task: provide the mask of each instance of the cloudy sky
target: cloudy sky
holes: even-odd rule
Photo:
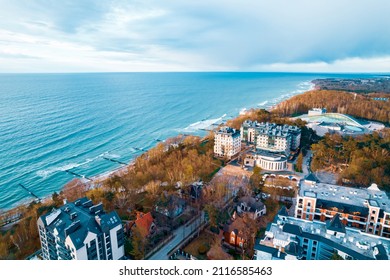
[[[16,0],[0,0],[0,72],[73,72],[116,71],[271,71],[314,72],[390,72],[390,0],[359,1],[335,0],[282,0],[190,0],[186,1],[156,0]]]

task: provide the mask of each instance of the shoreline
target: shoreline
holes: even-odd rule
[[[277,107],[277,105],[284,101],[289,99],[294,96],[313,90],[315,88],[315,84],[311,81],[304,81],[297,85],[298,89],[294,90],[290,93],[284,94],[269,101],[267,100],[257,104],[248,109],[242,108],[236,115],[230,114],[228,119],[223,119],[221,123],[222,124],[243,114],[244,114],[253,109],[264,109],[270,111]],[[95,188],[100,182],[105,180],[115,175],[120,175],[127,171],[134,163],[136,159],[149,150],[145,150],[142,154],[138,155],[130,161],[127,165],[118,167],[114,169],[106,171],[90,177],[89,176],[90,180],[83,178],[78,178],[83,183],[87,184],[88,188]],[[15,211],[19,207],[25,207],[35,201],[39,201],[36,199],[30,199],[26,198],[26,199],[17,204],[5,209],[0,208],[0,216],[5,214],[9,212]],[[51,193],[39,199],[40,202],[43,203],[47,202],[52,197],[53,193]],[[188,135],[202,137],[193,133],[179,133],[171,138],[181,135]],[[306,83],[309,85],[309,89],[299,89],[299,86]],[[65,183],[56,193],[61,192],[67,184],[71,182],[74,178]],[[199,131],[203,131],[212,128],[211,130],[215,128],[213,124],[204,129],[198,129]],[[268,106],[259,105],[263,103],[264,105],[272,103]],[[169,138],[163,139],[164,143]],[[157,142],[152,148],[153,148],[160,142]]]

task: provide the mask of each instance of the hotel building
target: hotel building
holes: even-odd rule
[[[215,132],[214,143],[214,155],[218,157],[225,157],[229,159],[238,154],[241,150],[241,146],[240,133],[238,130],[225,126],[219,129],[219,130]]]
[[[123,259],[124,255],[124,233],[121,221],[116,212],[104,213],[102,204],[93,205],[92,201],[84,197],[72,203],[66,203],[58,209],[53,209],[53,211],[40,217],[37,222],[41,242],[43,259],[48,260],[116,260]]]
[[[365,233],[357,229],[345,227],[338,214],[327,222],[302,220],[294,217],[289,217],[284,207],[272,223],[268,225],[264,238],[256,240],[254,248],[254,259],[259,260],[328,260],[337,255],[342,258],[348,260],[389,260],[390,239],[385,238]]]
[[[255,164],[265,170],[274,171],[282,171],[287,169],[287,158],[291,152],[299,148],[301,136],[301,130],[298,126],[283,125],[279,125],[272,123],[259,123],[256,121],[247,120],[242,124],[240,132],[241,140],[246,143],[255,145],[255,151],[248,154],[244,164],[250,165]]]
[[[388,238],[390,238],[390,200],[385,192],[379,190],[375,184],[366,189],[355,188],[319,183],[312,179],[308,178],[301,183],[299,193],[297,196],[297,205],[295,211],[295,217],[305,220],[314,221],[312,220],[324,222],[331,219],[338,214],[342,223],[346,226],[355,228],[363,232]]]

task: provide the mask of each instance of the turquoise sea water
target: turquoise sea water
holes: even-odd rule
[[[291,96],[309,89],[311,80],[323,77],[354,77],[363,75],[298,74],[284,73],[99,73],[95,74],[0,74],[0,209],[7,209],[19,203],[28,201],[32,197],[18,185],[22,183],[41,198],[61,189],[66,182],[74,178],[63,170],[69,170],[87,176],[93,176],[117,168],[119,164],[103,159],[107,157],[127,163],[142,152],[136,148],[148,149],[156,144],[156,139],[164,139],[181,133],[190,134],[202,133],[198,129],[239,114],[244,108],[261,107],[265,108]]]

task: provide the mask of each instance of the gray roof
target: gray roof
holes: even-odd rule
[[[318,179],[313,175],[315,174],[311,173],[309,175],[305,177],[305,180],[314,182],[318,182]]]
[[[307,184],[303,181],[300,186],[299,195],[303,197],[304,196],[310,195],[322,201],[322,203],[326,204],[331,208],[333,203],[342,206],[346,208],[351,207],[358,207],[361,211],[363,207],[364,208],[368,208],[368,204],[375,205],[379,207],[385,211],[389,213],[390,211],[390,200],[386,193],[378,189],[368,188],[360,188],[346,187],[342,186],[323,183],[316,183],[315,185]]]
[[[255,212],[255,210],[262,210],[264,207],[264,205],[260,200],[258,201],[254,198],[250,196],[243,196],[245,197],[241,197],[239,200],[240,203],[245,203],[249,208],[250,206],[250,212]]]
[[[302,228],[300,226],[288,223],[286,223],[283,227],[283,231],[287,233],[293,234],[299,236],[303,235],[302,234]]]
[[[91,201],[86,197],[79,199],[72,203],[67,203],[57,209],[53,209],[53,211],[38,218],[47,230],[45,231],[54,232],[55,229],[58,233],[58,237],[64,241],[69,236],[77,250],[81,248],[88,232],[92,232],[96,234],[100,234],[115,227],[122,223],[116,212],[112,212],[108,214],[105,213],[101,204],[93,205]]]
[[[339,214],[337,213],[338,214],[334,215],[332,219],[328,221],[326,226],[328,230],[335,231],[339,232],[344,233],[346,232],[344,224],[341,222]]]
[[[295,242],[290,242],[285,248],[285,253],[289,254],[287,255],[292,255],[298,257],[296,258],[300,258],[302,257],[302,253],[303,249]]]
[[[262,243],[272,247],[273,239],[281,240],[290,242],[295,237],[305,238],[317,241],[344,252],[355,259],[369,260],[372,259],[385,259],[389,257],[390,251],[390,239],[373,235],[371,234],[364,233],[357,229],[345,228],[345,236],[341,238],[327,233],[327,224],[319,221],[308,221],[292,217],[280,217],[276,215],[274,222],[268,225],[267,229],[266,236],[270,236],[267,233],[271,233],[273,237],[270,239],[266,240]],[[362,245],[369,246],[363,249]],[[375,251],[378,254],[374,255]]]
[[[279,257],[278,254],[279,250],[277,248],[271,247],[261,244],[259,240],[257,240],[255,244],[254,249],[260,251],[265,252],[271,255],[272,255],[272,257],[280,259],[285,259],[285,258],[287,254],[283,252],[280,252]]]
[[[214,133],[219,134],[224,134],[229,135],[233,137],[240,137],[240,131],[233,128],[226,126],[224,126],[219,129],[219,130]]]

